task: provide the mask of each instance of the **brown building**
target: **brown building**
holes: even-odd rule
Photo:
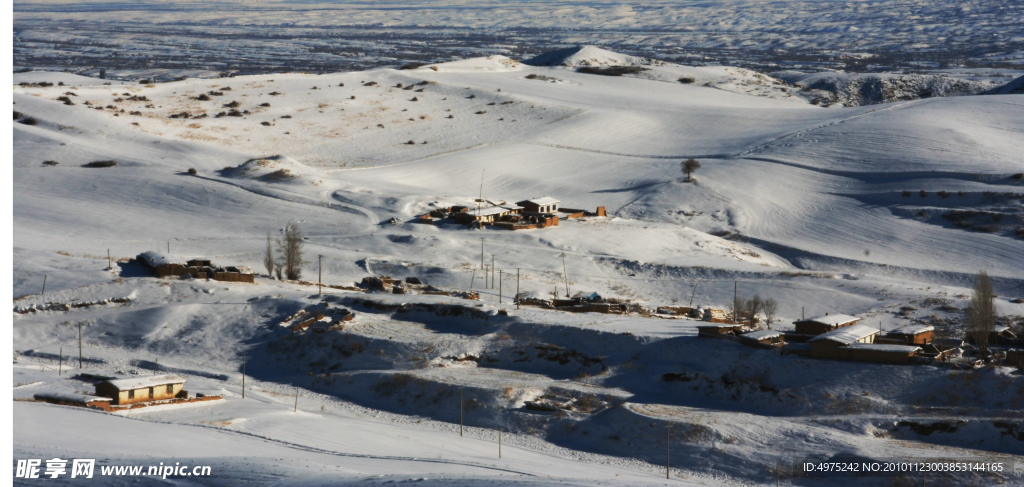
[[[96,395],[110,398],[110,404],[121,405],[169,399],[180,397],[187,397],[187,392],[182,388],[185,380],[179,377],[167,375],[159,376],[144,376],[110,380],[102,382],[96,385]]]
[[[741,331],[745,325],[741,324],[726,324],[718,324],[700,325],[697,327],[698,331],[698,336],[705,337],[715,337],[727,335],[735,335]]]
[[[931,342],[934,338],[934,327],[930,325],[909,325],[889,332],[885,337],[885,343],[912,345],[925,345]]]
[[[176,256],[167,253],[150,251],[142,253],[137,256],[137,261],[141,263],[159,277],[179,276],[183,274],[187,273],[188,263]]]
[[[739,335],[740,339],[745,342],[751,342],[765,345],[782,346],[785,342],[783,332],[775,330],[758,330]]]
[[[854,344],[871,344],[878,333],[877,329],[863,325],[855,324],[838,328],[810,339],[810,356],[818,358],[828,358],[839,359],[844,358],[839,349]]]
[[[909,364],[914,356],[921,351],[920,347],[912,345],[873,344],[865,343],[854,343],[838,349],[840,359],[854,361],[891,364]]]
[[[558,211],[560,201],[550,197],[541,197],[517,202],[516,204],[523,208],[524,212],[537,213],[552,213]]]
[[[823,316],[795,322],[795,333],[806,335],[822,335],[838,328],[855,325],[860,318],[843,314],[831,315],[827,314]]]

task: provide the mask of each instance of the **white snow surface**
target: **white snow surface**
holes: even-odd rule
[[[852,108],[814,106],[765,77],[731,67],[650,66],[639,76],[608,77],[491,58],[419,68],[316,75],[298,73],[110,86],[35,72],[33,80],[64,79],[66,86],[13,88],[14,108],[39,123],[13,123],[13,287],[14,307],[43,311],[11,314],[14,350],[14,458],[97,457],[110,464],[186,461],[216,466],[209,484],[365,485],[416,481],[421,485],[662,485],[666,426],[671,426],[672,485],[775,485],[770,465],[851,453],[876,458],[990,455],[1021,459],[1022,444],[1004,428],[1019,423],[1021,377],[1002,367],[965,371],[936,366],[902,366],[816,360],[696,337],[699,321],[556,311],[508,304],[516,291],[544,298],[592,292],[649,306],[696,304],[724,311],[737,293],[778,299],[777,327],[788,331],[798,317],[844,312],[889,331],[935,315],[955,323],[961,315],[920,304],[933,297],[963,309],[979,268],[992,275],[1000,314],[1023,315],[1024,241],[1010,233],[965,230],[939,216],[949,210],[1018,212],[1024,111],[1021,95],[940,98]],[[59,353],[76,364],[80,324],[85,371],[127,378],[169,373],[188,380],[189,391],[223,395],[225,400],[115,415],[27,401],[36,393],[92,394],[92,384],[55,373]],[[573,208],[607,207],[609,217],[562,221],[558,227],[525,231],[471,230],[455,224],[420,225],[410,220],[439,206],[472,205],[482,191],[485,200],[511,202],[546,194]],[[298,224],[306,240],[302,278],[347,287],[369,275],[416,277],[442,289],[480,292],[480,302],[439,295],[362,293],[268,279],[262,259],[290,221]],[[127,258],[169,246],[172,253],[258,269],[257,284],[157,278]],[[335,331],[295,333],[280,324],[306,308],[329,305],[353,310],[357,317]],[[947,423],[953,410],[963,411],[964,425],[923,436],[899,422]],[[459,388],[469,401],[466,436],[458,436]],[[684,181],[679,163],[692,156],[702,162],[692,181]],[[527,410],[526,401],[563,405],[560,413]],[[496,458],[497,428],[507,431],[507,456]],[[970,380],[971,402],[946,391]],[[124,295],[128,302],[73,307]],[[112,159],[117,167],[81,167],[88,162]],[[501,270],[491,287],[483,264]],[[235,101],[241,115],[216,117]],[[242,400],[242,353],[246,356],[246,398]],[[55,100],[70,91],[74,106]],[[885,485],[870,479],[843,485]]]

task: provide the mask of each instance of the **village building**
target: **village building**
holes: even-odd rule
[[[810,335],[822,335],[838,328],[856,325],[860,318],[843,314],[838,314],[832,315],[826,314],[826,315],[814,318],[794,322],[795,330],[795,334]]]
[[[142,253],[137,256],[137,261],[149,269],[159,277],[179,276],[187,272],[188,263],[176,256],[167,253],[150,251]]]
[[[817,358],[830,358],[837,359],[842,358],[839,348],[851,345],[855,343],[872,344],[876,335],[878,334],[878,330],[869,326],[853,324],[834,329],[826,333],[817,336],[809,340],[810,350],[810,356]]]
[[[742,324],[716,323],[716,324],[699,325],[697,328],[699,337],[713,337],[734,336],[740,332],[746,326]]]
[[[493,223],[511,215],[518,214],[524,209],[520,206],[514,205],[498,205],[490,207],[456,213],[453,214],[453,218],[456,223],[467,224],[475,222],[480,222]]]
[[[553,213],[558,211],[560,201],[551,197],[541,197],[517,202],[516,205],[521,206],[526,213]]]
[[[159,376],[147,376],[107,380],[96,385],[96,395],[110,398],[110,404],[121,405],[163,400],[180,397],[187,398],[189,394],[183,388],[185,379],[171,375],[161,375]]]
[[[33,395],[35,400],[56,404],[104,410],[110,412],[111,399],[107,397],[94,396],[83,394],[57,393],[41,393]]]
[[[912,362],[913,357],[921,351],[920,347],[913,345],[900,345],[869,343],[853,343],[849,345],[838,349],[840,359],[845,360],[890,364],[908,364]]]
[[[931,342],[934,338],[934,327],[930,325],[909,325],[889,332],[883,337],[878,337],[875,341],[876,343],[891,344],[918,345],[923,346]]]
[[[744,344],[757,344],[771,346],[780,346],[785,344],[784,336],[784,332],[773,330],[757,330],[739,335],[739,337]]]
[[[214,267],[210,259],[197,258],[186,261],[174,255],[160,252],[150,251],[139,254],[135,260],[145,266],[158,277],[177,277],[187,275],[199,279],[210,279],[227,282],[243,282],[255,284],[255,273],[248,266],[229,266],[225,268]]]

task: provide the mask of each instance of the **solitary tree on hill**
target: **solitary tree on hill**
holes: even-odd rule
[[[969,336],[979,348],[980,357],[984,358],[988,356],[988,347],[990,334],[994,331],[996,320],[996,311],[994,301],[994,294],[992,282],[986,271],[982,270],[977,274],[971,299],[967,307],[966,330]]]
[[[684,174],[686,174],[686,180],[688,181],[692,179],[691,174],[702,167],[697,160],[691,158],[681,163],[681,169]]]
[[[282,260],[277,267],[283,267],[284,275],[290,280],[298,280],[301,276],[302,254],[303,237],[296,223],[292,222],[285,227],[284,238],[278,240],[278,248],[282,256]]]

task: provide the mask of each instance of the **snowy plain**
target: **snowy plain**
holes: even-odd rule
[[[698,304],[724,309],[735,291],[779,299],[779,329],[804,315],[846,312],[886,330],[936,317],[958,320],[975,272],[985,268],[995,279],[1000,314],[1023,316],[1024,241],[1012,232],[1021,211],[1024,96],[978,95],[855,107],[821,107],[779,80],[731,66],[646,65],[647,71],[620,77],[581,73],[571,65],[532,66],[498,55],[406,69],[322,74],[274,74],[139,84],[44,72],[16,73],[14,83],[49,81],[63,86],[14,86],[14,108],[37,123],[13,125],[15,307],[130,297],[128,303],[14,314],[14,398],[29,399],[38,391],[88,392],[89,384],[56,374],[53,367],[76,353],[78,324],[83,325],[85,363],[94,374],[183,374],[190,391],[225,395],[225,400],[189,407],[111,414],[16,400],[15,458],[93,454],[110,464],[181,461],[213,464],[216,475],[205,484],[364,485],[418,481],[417,485],[775,485],[774,466],[843,455],[877,458],[985,456],[1021,460],[1020,421],[1024,379],[1007,368],[961,373],[946,368],[825,362],[696,338],[697,321],[557,312],[509,305],[514,288],[539,294],[587,291],[655,306]],[[266,279],[251,284],[151,278],[126,259],[149,249],[261,269],[267,233],[276,238],[290,220],[307,235],[304,279],[316,279],[321,254],[324,283],[347,285],[369,275],[416,277],[441,288],[481,292],[481,302],[450,297],[346,292]],[[556,228],[512,232],[410,222],[435,207],[471,203],[481,193],[495,203],[552,195],[571,208],[606,207],[610,217],[565,221]],[[281,324],[298,311],[321,304],[352,309],[358,316],[340,332],[295,334]],[[953,210],[1003,215],[992,232],[957,226],[941,215]],[[788,475],[788,485],[891,485],[892,478],[811,479]],[[544,414],[524,407],[543,398],[580,405],[568,414]],[[458,436],[458,391],[472,400],[466,437]],[[486,285],[479,263],[493,260],[502,273],[500,288]],[[684,181],[678,163],[691,156],[702,161],[694,181]],[[964,421],[950,432],[919,434],[920,424]],[[666,425],[671,429],[672,479],[663,478]],[[592,47],[582,59],[635,62]],[[246,400],[241,399],[241,353],[248,355]],[[502,459],[497,458],[497,429],[508,432]],[[116,160],[115,167],[83,167],[96,160]],[[150,445],[145,436],[171,438],[165,445]],[[1006,474],[1006,482],[1020,482],[1021,470]]]

